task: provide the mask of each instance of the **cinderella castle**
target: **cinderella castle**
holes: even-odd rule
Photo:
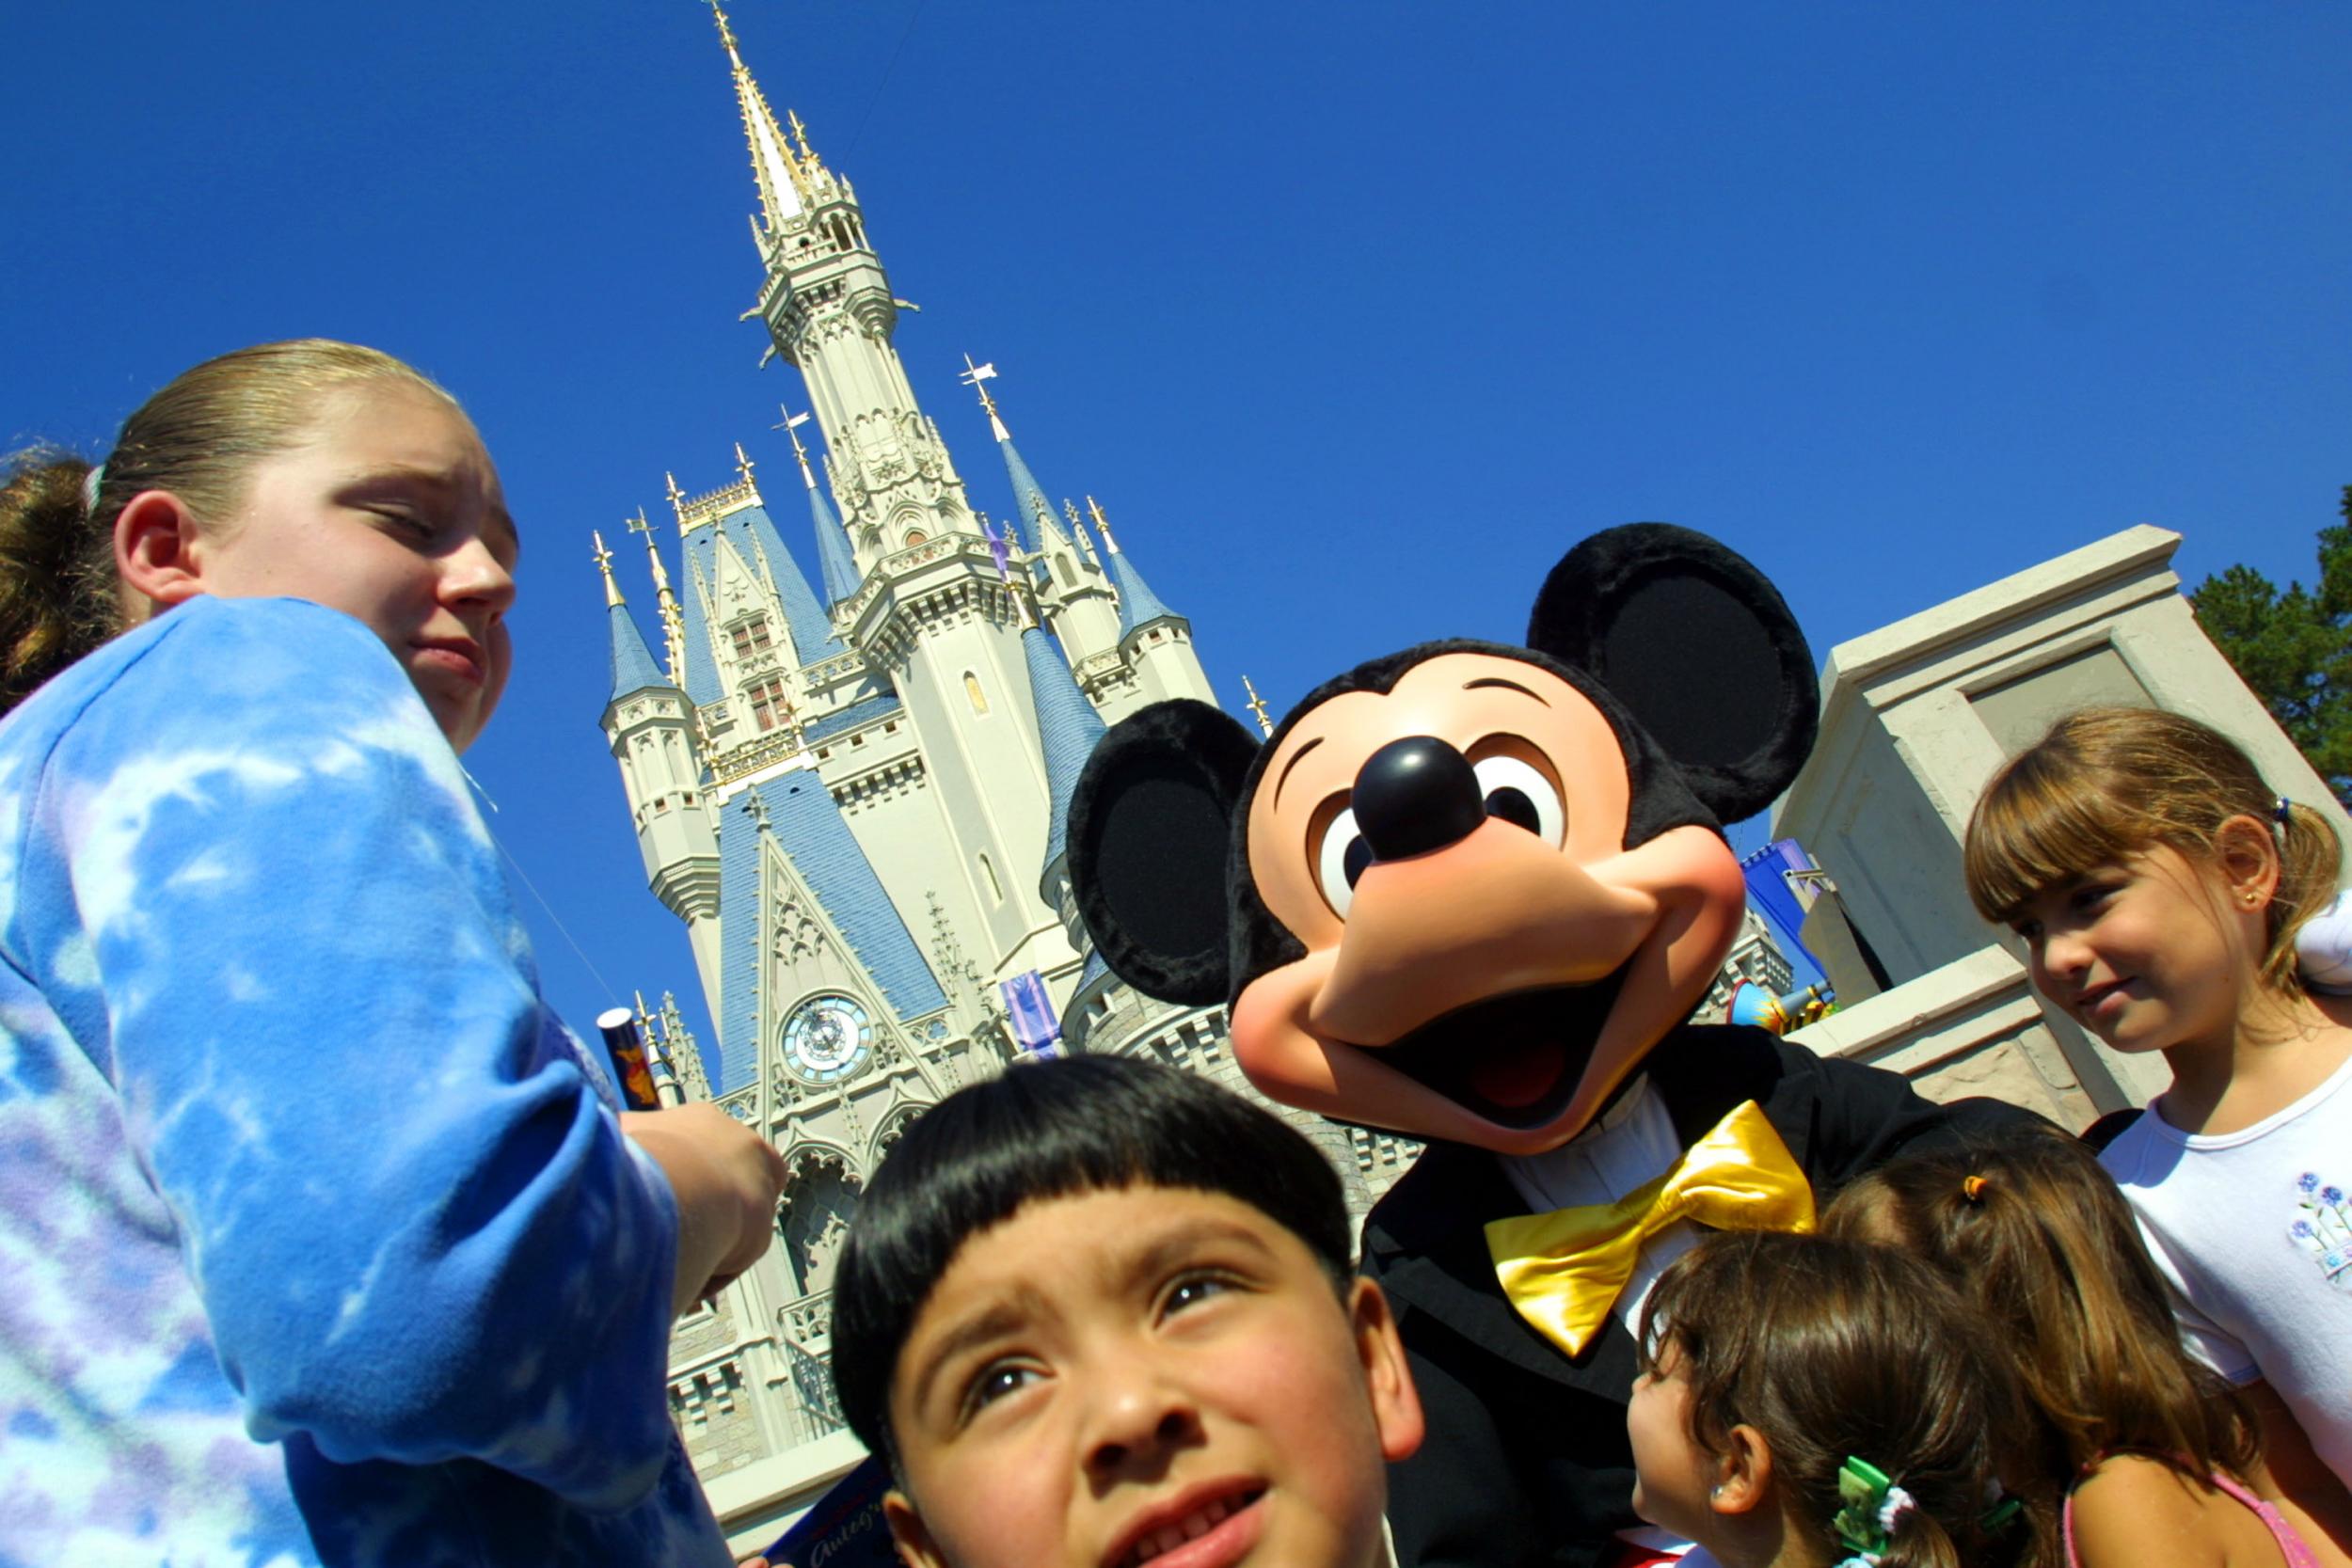
[[[1222,1008],[1174,1008],[1127,992],[1091,958],[1063,866],[1066,809],[1087,754],[1106,725],[1162,698],[1215,700],[1184,616],[1156,596],[1097,504],[1056,506],[1022,456],[986,386],[993,368],[964,361],[1010,495],[998,522],[977,506],[938,424],[917,404],[893,340],[900,312],[852,185],[817,154],[796,115],[777,120],[718,12],[760,206],[752,230],[767,275],[755,307],[778,356],[802,372],[809,412],[787,420],[803,496],[773,511],[739,443],[734,481],[699,495],[668,483],[675,537],[638,514],[646,570],[634,611],[597,537],[611,631],[612,692],[602,716],[653,892],[684,923],[716,1040],[690,1037],[674,1003],[639,1012],[675,1097],[707,1098],[773,1139],[790,1168],[772,1251],[712,1307],[680,1321],[672,1349],[673,1410],[729,1533],[753,1545],[860,1456],[838,1418],[826,1369],[831,1268],[864,1181],[907,1124],[946,1093],[1032,1054],[1079,1051],[1144,1053],[1247,1089],[1230,1060]],[[1360,1205],[1394,1178],[1412,1146],[1284,1111],[1333,1156]]]

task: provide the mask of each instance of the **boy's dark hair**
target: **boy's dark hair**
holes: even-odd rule
[[[888,1418],[889,1390],[907,1336],[938,1280],[968,1240],[1035,1200],[1143,1185],[1219,1193],[1257,1209],[1298,1237],[1340,1287],[1352,1272],[1352,1247],[1341,1185],[1332,1166],[1304,1136],[1266,1111],[1201,1078],[1135,1058],[1086,1055],[1021,1066],[948,1096],[915,1122],[883,1161],[859,1203],[834,1280],[832,1361],[834,1381],[846,1419],[867,1449],[899,1468]]]

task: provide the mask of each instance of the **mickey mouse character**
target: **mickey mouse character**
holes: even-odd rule
[[[1625,1411],[1634,1379],[1638,1305],[1655,1275],[1709,1227],[1810,1228],[1815,1198],[1916,1138],[2025,1115],[1986,1101],[1932,1105],[1894,1073],[1817,1056],[1756,1028],[1689,1023],[1740,929],[1745,883],[1719,825],[1760,811],[1791,781],[1815,738],[1818,695],[1811,657],[1782,597],[1753,565],[1704,534],[1653,522],[1608,530],[1572,548],[1540,589],[1524,648],[1466,640],[1426,643],[1361,664],[1312,691],[1263,745],[1223,711],[1191,700],[1154,704],[1110,730],[1089,761],[1070,810],[1070,864],[1084,920],[1109,969],[1142,993],[1189,1005],[1228,1002],[1235,1061],[1276,1101],[1428,1140],[1424,1154],[1366,1218],[1363,1265],[1396,1304],[1431,1437],[1393,1476],[1391,1518],[1403,1565],[1637,1563],[1670,1542],[1633,1514]]]

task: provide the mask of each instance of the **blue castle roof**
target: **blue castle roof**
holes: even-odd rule
[[[615,602],[609,607],[611,647],[612,688],[609,703],[646,688],[671,686],[670,680],[654,658],[625,604]]]
[[[1115,544],[1104,552],[1108,570],[1119,594],[1120,608],[1119,636],[1122,640],[1138,628],[1155,620],[1179,618],[1154,594],[1122,551]]]
[[[812,483],[808,488],[826,602],[834,606],[854,595],[863,581],[844,530],[820,489]]]
[[[1024,524],[1036,532],[1031,545],[1041,550],[1068,543],[1043,493],[1009,436],[998,441]]]
[[[763,507],[755,507],[731,515],[726,523],[743,529],[767,562],[784,608],[797,655],[803,664],[812,663],[846,651],[833,633],[826,607],[818,601],[802,569],[787,548]]]
[[[1069,808],[1081,771],[1105,727],[1097,710],[1082,692],[1054,641],[1042,629],[1031,626],[1021,636],[1039,727],[1052,810],[1044,862],[1048,871],[1065,853]]]
[[[756,977],[761,972],[759,901],[760,848],[753,799],[765,808],[771,832],[901,1024],[938,1011],[947,1005],[944,991],[818,775],[805,768],[754,785],[732,802],[723,816],[721,839],[721,908],[733,915],[723,923],[719,1069],[710,1074],[715,1093],[724,1095],[754,1081],[758,1057]]]
[[[723,698],[710,644],[710,629],[704,609],[705,597],[716,581],[718,530],[707,527],[685,531],[680,545],[686,564],[684,593],[680,595],[684,626],[684,673],[687,696],[699,706],[713,704]]]

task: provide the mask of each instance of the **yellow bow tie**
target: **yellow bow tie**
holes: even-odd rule
[[[1756,1101],[1738,1106],[1687,1151],[1673,1169],[1614,1202],[1491,1221],[1485,1227],[1488,1248],[1504,1291],[1520,1315],[1572,1357],[1583,1353],[1630,1278],[1645,1241],[1677,1221],[1689,1220],[1719,1229],[1810,1232],[1815,1223],[1815,1202],[1805,1177]]]

